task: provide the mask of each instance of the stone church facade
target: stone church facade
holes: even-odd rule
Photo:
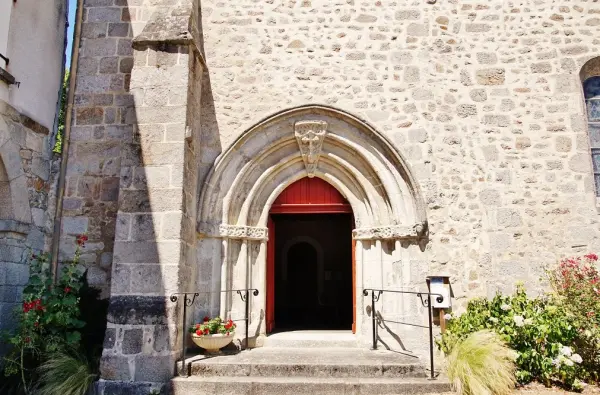
[[[540,289],[544,266],[570,255],[600,250],[598,202],[600,159],[593,166],[592,155],[600,145],[596,94],[600,65],[600,5],[590,1],[527,0],[522,2],[455,0],[421,1],[297,0],[284,1],[88,0],[84,2],[60,235],[62,256],[70,256],[75,235],[86,232],[90,238],[83,256],[92,282],[111,300],[99,383],[105,392],[148,388],[171,379],[181,347],[180,308],[168,298],[174,292],[215,292],[199,296],[193,315],[196,320],[206,314],[239,317],[244,304],[223,291],[247,287],[260,290],[250,303],[249,337],[252,345],[260,346],[267,336],[268,262],[270,207],[285,189],[306,177],[322,179],[337,190],[351,207],[354,223],[352,232],[356,339],[369,347],[371,313],[361,293],[364,288],[424,290],[427,275],[448,275],[451,280],[456,307],[471,297],[511,291],[516,281],[523,281],[532,292]],[[426,321],[426,311],[413,299],[382,296],[380,313],[388,319]],[[404,347],[418,354],[425,345],[421,331],[393,325],[380,335],[391,348]],[[246,334],[240,324],[238,345]]]

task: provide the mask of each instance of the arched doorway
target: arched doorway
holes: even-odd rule
[[[408,165],[396,147],[387,137],[359,118],[340,110],[319,105],[308,105],[280,112],[259,122],[242,133],[236,141],[219,155],[203,182],[197,217],[197,282],[213,291],[203,302],[204,309],[223,316],[236,318],[245,312],[245,303],[229,290],[255,288],[260,292],[249,301],[249,335],[260,345],[269,329],[269,319],[277,325],[277,317],[270,316],[274,306],[268,307],[269,284],[267,272],[270,245],[277,242],[278,230],[269,230],[269,219],[282,213],[277,211],[283,209],[277,200],[291,192],[287,188],[302,179],[320,180],[344,198],[344,204],[330,205],[323,209],[351,210],[354,221],[351,241],[354,245],[355,288],[360,292],[365,288],[400,288],[421,286],[422,276],[416,276],[416,266],[423,273],[428,239],[428,228],[424,199]],[[371,319],[364,297],[356,296],[356,339],[361,342],[369,342]],[[385,303],[386,296],[381,296],[388,316],[395,321],[421,314],[400,303]],[[401,342],[391,327],[388,343],[417,348],[424,342],[417,336],[407,335]],[[320,203],[289,203],[285,208],[319,215]],[[235,336],[243,337],[246,333],[239,328]]]
[[[269,235],[267,265],[267,300],[266,317],[268,333],[276,329],[355,329],[355,276],[352,235],[354,221],[350,204],[335,188],[322,179],[305,177],[289,185],[275,200],[269,212]]]

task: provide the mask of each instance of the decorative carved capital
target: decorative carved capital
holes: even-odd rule
[[[319,158],[321,153],[322,145],[327,133],[327,124],[325,121],[313,120],[308,121],[302,121],[296,122],[294,126],[295,132],[295,136],[299,145],[303,160],[307,169],[308,177],[314,177]]]
[[[261,240],[268,240],[268,228],[258,227],[254,227],[239,225],[233,225],[221,224],[219,227],[219,233],[220,237],[236,239]]]
[[[358,228],[353,231],[353,238],[357,240],[373,240],[406,239],[419,238],[424,237],[427,229],[427,223],[418,223],[411,226],[401,225],[395,225],[365,228]]]
[[[222,224],[218,225],[203,223],[198,226],[198,238],[229,238],[236,239],[259,240],[268,240],[268,228],[239,225]]]

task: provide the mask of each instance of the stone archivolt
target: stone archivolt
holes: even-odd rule
[[[266,240],[269,209],[276,198],[288,185],[308,175],[322,178],[336,188],[351,203],[357,228],[354,233],[355,239],[397,239],[422,237],[426,221],[424,205],[416,183],[405,160],[386,138],[363,121],[341,111],[325,106],[309,105],[282,112],[259,123],[242,135],[218,158],[205,183],[199,204],[198,232],[201,237],[219,237],[243,239]]]

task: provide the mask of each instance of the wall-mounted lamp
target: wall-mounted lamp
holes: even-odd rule
[[[426,279],[427,285],[430,293],[444,296],[443,299],[440,303],[435,296],[431,298],[434,319],[436,316],[435,311],[438,310],[439,324],[443,333],[445,330],[445,312],[450,310],[452,306],[452,300],[453,294],[449,279],[449,276],[428,276]]]

